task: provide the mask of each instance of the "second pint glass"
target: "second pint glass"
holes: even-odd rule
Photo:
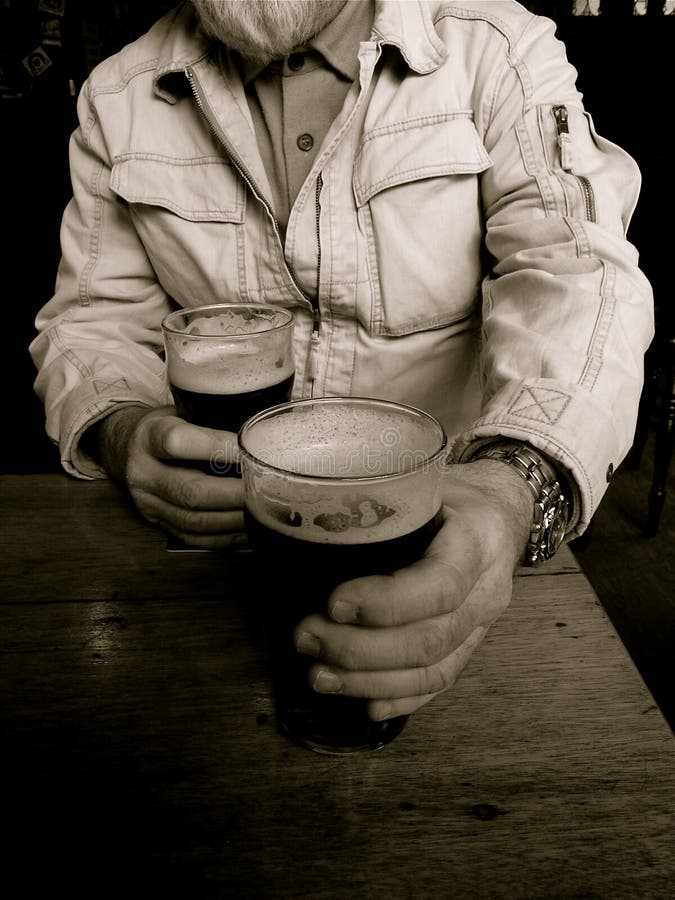
[[[244,304],[219,304],[175,311],[167,316],[162,323],[166,352],[168,378],[179,416],[194,424],[214,429],[237,432],[245,420],[260,410],[290,399],[295,372],[292,346],[293,316],[289,310],[280,307]]]
[[[421,558],[440,525],[442,475],[446,453],[446,436],[439,422],[420,410],[390,402],[356,398],[323,398],[284,404],[262,412],[245,423],[239,434],[242,474],[244,479],[246,527],[266,581],[263,591],[271,641],[277,714],[280,727],[298,743],[323,753],[356,752],[380,748],[401,732],[406,716],[376,723],[367,716],[367,699],[315,693],[309,684],[308,671],[314,660],[297,653],[293,644],[294,627],[309,613],[325,613],[328,596],[339,583],[365,575],[388,574]]]

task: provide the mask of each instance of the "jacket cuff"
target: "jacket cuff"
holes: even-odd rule
[[[61,410],[60,448],[62,464],[66,472],[76,477],[89,480],[107,478],[107,472],[83,449],[80,439],[87,429],[111,413],[125,406],[143,406],[149,408],[155,408],[171,401],[169,397],[152,396],[143,386],[130,384],[126,378],[111,380],[98,377],[83,382],[70,392],[64,401]]]
[[[613,473],[629,449],[629,442],[624,446],[617,436],[612,418],[587,392],[572,386],[567,390],[559,384],[541,380],[513,385],[507,385],[494,395],[486,406],[484,414],[454,439],[451,454],[452,462],[466,462],[483,445],[500,438],[515,439],[529,443],[549,459],[570,487],[574,520],[570,522],[570,538],[583,533],[603,497]]]

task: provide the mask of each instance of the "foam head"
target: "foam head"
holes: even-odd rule
[[[246,504],[253,516],[272,529],[305,540],[333,543],[361,543],[386,540],[414,531],[435,515],[440,505],[440,479],[446,439],[441,424],[423,412],[397,404],[357,398],[328,398],[286,404],[252,418],[243,428],[240,437]]]
[[[215,394],[236,394],[258,390],[283,381],[295,372],[292,345],[293,315],[285,309],[265,306],[233,305],[220,305],[177,311],[166,318],[163,323],[169,381],[176,387],[196,392]]]

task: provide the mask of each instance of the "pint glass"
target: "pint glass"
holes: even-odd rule
[[[325,613],[329,593],[341,582],[372,574],[388,574],[420,559],[440,525],[441,481],[446,453],[446,436],[440,424],[430,415],[408,406],[362,398],[323,398],[283,404],[253,416],[238,433],[245,494],[245,521],[251,544],[261,560],[257,569],[267,580],[263,590],[270,641],[278,725],[295,741],[314,750],[327,753],[359,752],[380,748],[401,732],[407,716],[376,723],[367,716],[367,699],[317,694],[309,684],[308,671],[314,660],[296,653],[292,636],[298,622],[310,613]]]
[[[175,311],[162,321],[168,378],[179,416],[194,424],[215,429],[237,432],[245,420],[260,410],[289,400],[294,378],[294,367],[292,337],[293,327],[293,314],[282,307],[240,304],[219,304]]]

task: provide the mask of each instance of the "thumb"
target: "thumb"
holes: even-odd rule
[[[206,428],[188,423],[176,416],[165,416],[148,420],[147,447],[149,452],[157,458],[164,459],[209,461],[215,467],[228,465],[239,461],[239,452],[236,433]]]

